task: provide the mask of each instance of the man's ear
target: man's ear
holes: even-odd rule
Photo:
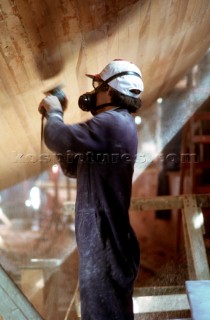
[[[111,91],[112,93],[112,89],[109,85],[107,90],[106,94],[107,92],[107,96],[109,99],[111,103],[112,98]]]
[[[108,95],[111,96],[111,90],[112,90],[110,86],[108,86],[107,91]]]

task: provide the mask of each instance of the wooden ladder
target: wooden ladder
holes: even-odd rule
[[[164,312],[170,313],[171,312],[190,309],[192,318],[194,320],[206,320],[210,319],[210,307],[207,308],[209,300],[204,298],[207,304],[202,304],[203,308],[202,309],[206,317],[199,317],[199,310],[200,302],[202,299],[202,295],[197,294],[195,299],[189,288],[190,285],[195,287],[204,281],[206,285],[206,295],[210,296],[210,275],[208,261],[203,236],[203,228],[202,223],[199,224],[201,212],[201,208],[208,207],[210,206],[210,194],[206,195],[199,195],[166,196],[141,199],[132,199],[131,210],[161,210],[176,209],[181,210],[182,215],[184,238],[187,261],[189,282],[187,280],[185,284],[186,288],[184,292],[180,289],[177,293],[177,287],[170,288],[170,291],[175,293],[167,295],[166,289],[162,289],[164,294],[156,296],[153,290],[153,295],[149,294],[149,289],[147,296],[141,294],[141,289],[136,289],[135,292],[139,291],[139,297],[138,295],[140,309],[138,314],[135,316],[135,320],[147,320],[147,314],[153,315],[162,312],[164,315]],[[162,319],[159,315],[157,319]]]
[[[204,184],[201,177],[205,169],[209,169],[210,172],[210,165],[209,156],[205,155],[205,151],[208,147],[208,151],[210,151],[210,112],[205,111],[199,112],[193,115],[184,127],[183,134],[181,152],[181,164],[180,187],[180,194],[185,193],[185,180],[188,176],[189,181],[187,189],[187,193],[197,194],[202,193],[210,193],[210,180],[208,184]]]
[[[137,199],[132,199],[130,210],[138,212],[152,210],[170,210],[174,209],[181,210],[182,214],[185,247],[187,259],[188,275],[188,280],[209,280],[210,278],[209,268],[205,246],[203,238],[203,229],[202,224],[199,225],[195,222],[200,219],[201,212],[201,208],[210,207],[210,194],[202,194],[198,195],[166,196],[148,197]],[[162,314],[176,314],[182,311],[190,311],[189,298],[186,291],[184,282],[182,288],[173,287],[161,288],[162,287],[135,288],[133,298],[134,302],[135,320],[149,320],[151,315],[154,320],[156,315],[158,320]],[[71,202],[65,202],[64,205],[65,211],[70,213],[74,212],[74,204]]]

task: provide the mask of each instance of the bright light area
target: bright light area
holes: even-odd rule
[[[31,191],[30,192],[30,196],[31,204],[34,210],[38,210],[40,206],[41,201],[40,198],[40,189],[37,187],[32,187]]]
[[[201,211],[197,216],[193,217],[193,224],[195,229],[197,229],[201,228],[201,227],[204,223],[204,219],[203,214]]]
[[[52,169],[53,174],[57,174],[59,170],[59,166],[58,165],[54,165],[53,164]]]
[[[29,259],[32,261],[30,262],[37,262],[41,259],[34,258]]]
[[[143,154],[144,152],[149,154],[152,155],[156,156],[157,151],[156,148],[156,144],[151,141],[152,142],[146,142],[142,143],[142,150]]]
[[[142,121],[141,117],[140,116],[136,116],[134,120],[136,124],[136,125],[140,125]]]
[[[7,216],[5,215],[1,207],[0,209],[0,219],[3,223],[9,227],[11,226],[11,223]]]
[[[36,265],[38,265],[38,267],[41,263],[42,267],[42,268],[47,267],[56,267],[61,265],[59,264],[61,264],[63,260],[59,259],[55,259],[51,258],[52,259],[31,258],[30,261]]]
[[[69,227],[70,230],[74,232],[75,230],[75,224],[73,223],[71,223]]]
[[[44,287],[44,280],[45,279],[41,278],[35,283],[36,288],[40,289]]]
[[[2,236],[0,236],[0,247],[2,248],[4,245],[4,238],[3,240]]]
[[[163,100],[161,97],[157,99],[157,103],[160,104],[164,101]]]
[[[32,203],[31,204],[31,200],[27,199],[25,202],[25,206],[27,207],[31,207]]]

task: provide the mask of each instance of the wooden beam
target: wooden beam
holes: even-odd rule
[[[174,209],[174,210],[183,208],[183,195],[179,195],[181,196],[165,196],[149,197],[145,197],[140,199],[134,198],[131,199],[131,204],[130,209],[136,211],[158,210],[167,210]],[[197,206],[200,207],[210,207],[210,194],[198,194],[194,196],[197,202]]]
[[[190,309],[188,301],[187,296],[186,294],[168,294],[170,295],[154,296],[145,296],[133,297],[133,301],[134,311],[135,314],[143,314],[157,312],[168,312],[175,311],[188,310]]]
[[[37,181],[36,186],[40,188],[41,189],[51,189],[53,188],[54,190],[54,182],[53,182]],[[58,188],[61,189],[67,189],[68,187],[67,183],[58,183]],[[71,181],[70,186],[71,189],[76,189],[76,182],[72,183]]]
[[[199,221],[201,211],[198,207],[196,200],[196,197],[192,195],[183,196],[183,204],[184,206],[182,211],[183,215],[183,227],[185,242],[186,252],[188,264],[188,270],[190,279],[206,280],[210,279],[209,269],[205,247],[203,238],[202,225],[196,225],[196,221]]]
[[[149,296],[153,295],[158,296],[162,295],[177,294],[185,293],[185,286],[178,286],[174,286],[149,287],[136,287],[135,286],[133,295],[134,297],[141,296]]]
[[[170,209],[182,209],[183,207],[183,196],[159,196],[155,197],[145,197],[140,199],[138,198],[133,198],[131,199],[131,203],[130,210],[135,211],[159,210]],[[197,194],[199,195],[194,195],[198,207],[210,207],[210,194]],[[70,210],[72,213],[75,209],[75,205],[74,202],[70,201],[64,201],[63,205],[66,211]]]

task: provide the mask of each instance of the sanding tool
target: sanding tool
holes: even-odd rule
[[[49,95],[53,95],[57,97],[61,104],[63,108],[64,111],[66,101],[66,97],[65,94],[62,89],[63,87],[63,85],[58,85],[60,86],[57,86],[51,89],[44,92],[44,93],[46,96]],[[44,118],[46,114],[46,112],[44,108],[41,108],[42,117]]]
[[[64,110],[66,106],[66,96],[62,89],[63,87],[63,85],[60,85],[44,92],[45,95],[53,95],[57,97],[61,104]],[[44,119],[46,115],[46,110],[42,107],[40,112],[41,112],[42,115],[41,120],[41,155],[43,152],[43,144],[44,126]]]

